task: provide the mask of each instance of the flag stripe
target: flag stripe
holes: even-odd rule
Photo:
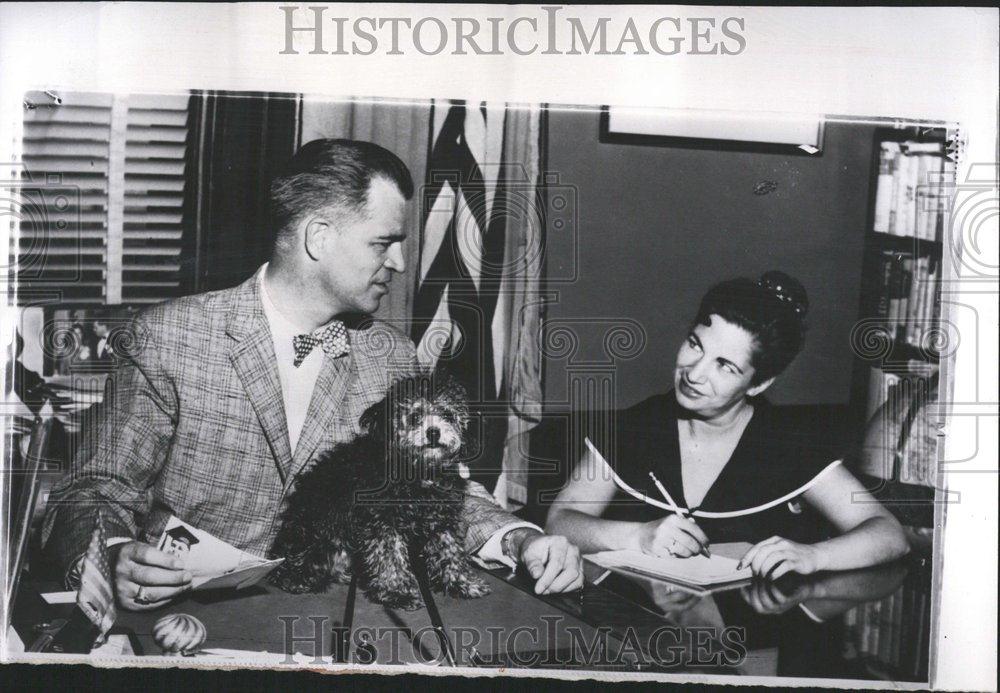
[[[420,273],[414,297],[411,338],[418,344],[418,358],[423,366],[453,375],[466,386],[473,411],[482,415],[485,428],[481,459],[470,465],[473,479],[492,487],[498,475],[507,426],[506,416],[497,417],[498,405],[505,406],[504,367],[506,347],[507,313],[497,314],[497,297],[503,283],[507,214],[507,177],[503,163],[506,108],[503,104],[448,102],[435,102],[433,120],[434,139],[428,157],[428,182],[421,201],[424,206],[421,240]]]
[[[99,511],[95,516],[95,524],[87,551],[83,559],[77,601],[78,607],[100,631],[99,641],[114,624],[117,615],[103,522],[103,512]]]
[[[421,254],[421,267],[420,282],[426,280],[433,260],[438,254],[452,220],[456,204],[456,197],[454,189],[451,184],[446,184],[440,188],[440,193],[435,197],[429,213],[426,218],[424,230],[424,241]]]

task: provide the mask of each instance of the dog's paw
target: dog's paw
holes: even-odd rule
[[[420,596],[412,595],[395,595],[383,604],[389,608],[399,609],[409,611],[413,611],[422,608],[424,604]]]
[[[467,599],[479,598],[487,595],[491,593],[491,589],[487,581],[481,577],[471,573],[467,573],[454,577],[446,586],[446,591],[449,595]]]
[[[410,611],[423,607],[423,602],[418,592],[381,590],[370,590],[366,595],[370,601],[392,609],[400,609]]]

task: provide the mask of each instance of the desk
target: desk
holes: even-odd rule
[[[786,601],[774,600],[773,588],[761,583],[758,592],[734,590],[672,602],[638,582],[609,579],[575,593],[538,597],[531,592],[530,580],[500,570],[486,573],[493,593],[479,600],[464,600],[436,595],[436,601],[461,666],[514,667],[743,675],[875,678],[880,674],[844,655],[850,644],[842,613],[901,590],[914,576],[911,565],[903,562],[880,568],[779,581],[778,586]],[[151,633],[154,622],[166,614],[187,613],[203,621],[209,633],[204,649],[247,650],[246,666],[253,666],[255,652],[286,653],[286,644],[309,658],[341,653],[337,629],[342,625],[348,588],[339,584],[321,595],[291,595],[266,585],[237,592],[195,593],[153,612],[120,612],[114,632],[131,632],[143,656],[160,655]],[[392,610],[370,603],[358,592],[349,656],[355,664],[438,664],[443,658],[426,610],[408,611]],[[59,588],[27,580],[14,615],[22,639],[29,642],[31,623],[68,614],[70,606],[29,605],[36,592]],[[276,658],[257,657],[258,666],[275,664]],[[656,601],[670,605],[666,614]]]

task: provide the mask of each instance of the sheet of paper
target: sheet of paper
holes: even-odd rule
[[[186,568],[193,575],[192,584],[194,590],[203,590],[223,588],[234,588],[241,589],[257,583],[285,559],[268,560],[240,550],[210,534],[172,516],[168,521],[157,545],[160,550],[182,558]]]
[[[76,604],[77,592],[75,591],[62,591],[58,592],[42,593],[41,596],[48,604]]]
[[[284,560],[276,559],[224,573],[220,575],[193,577],[192,582],[193,590],[203,590],[234,587],[240,589],[254,585],[262,579]]]
[[[748,568],[737,570],[737,560],[717,554],[707,557],[698,555],[687,558],[657,557],[634,551],[607,551],[586,555],[586,559],[605,568],[626,568],[646,575],[698,585],[710,585],[739,580],[752,577],[752,571]]]

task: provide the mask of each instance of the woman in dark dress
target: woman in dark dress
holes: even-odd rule
[[[688,335],[678,351],[671,390],[619,413],[609,440],[593,441],[549,511],[546,531],[564,535],[584,552],[632,548],[652,555],[685,557],[709,552],[712,543],[742,541],[754,544],[740,561],[756,573],[776,578],[788,572],[807,573],[865,567],[893,560],[909,550],[901,526],[840,463],[836,441],[824,441],[822,422],[794,421],[781,418],[762,395],[801,350],[808,302],[801,283],[781,272],[767,272],[760,280],[736,279],[714,286],[705,296]],[[800,531],[802,502],[830,522],[837,536],[817,542]]]

